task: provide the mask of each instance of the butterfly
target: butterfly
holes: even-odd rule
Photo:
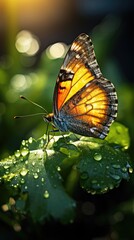
[[[44,118],[45,121],[52,122],[55,127],[61,131],[65,132],[68,131],[85,136],[98,138],[103,139],[107,136],[110,127],[113,122],[117,116],[117,104],[118,106],[117,94],[114,85],[110,81],[103,77],[97,62],[95,55],[94,48],[92,42],[90,38],[86,33],[82,33],[74,40],[67,53],[64,60],[59,73],[56,83],[53,98],[53,113],[48,114]]]

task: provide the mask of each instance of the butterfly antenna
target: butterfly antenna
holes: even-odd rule
[[[46,108],[44,108],[38,104],[25,97],[22,95],[20,95],[20,98],[29,102],[30,103],[31,103],[36,106],[43,110],[47,115],[47,111],[44,109]],[[37,116],[42,115],[43,117],[44,113],[34,113],[36,114],[31,114],[18,116],[14,116],[14,119],[16,119],[28,117]]]
[[[43,112],[44,110],[46,114],[48,112],[44,109],[46,108],[44,108],[40,105],[34,102],[22,95],[20,95],[20,98],[29,102],[30,103],[31,103],[36,106],[43,110]]]
[[[18,116],[14,116],[14,120],[15,119],[23,118],[30,117],[41,115],[43,116],[43,113],[36,113],[34,114],[22,115]]]

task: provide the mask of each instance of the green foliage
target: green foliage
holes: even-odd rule
[[[83,189],[83,190],[93,194],[102,194],[116,187],[118,187],[122,179],[129,180],[129,174],[132,170],[129,157],[125,150],[129,147],[129,137],[127,129],[122,125],[118,123],[112,124],[112,126],[108,137],[104,140],[85,137],[78,137],[73,134],[62,136],[55,136],[49,135],[49,142],[46,134],[36,142],[32,137],[27,140],[23,140],[21,145],[20,150],[15,151],[14,155],[8,157],[0,162],[1,166],[0,171],[0,179],[5,189],[8,189],[8,199],[15,199],[14,207],[19,215],[31,218],[34,222],[38,222],[50,219],[50,218],[57,219],[62,222],[72,222],[75,216],[76,206],[76,202],[73,194],[79,184]]]

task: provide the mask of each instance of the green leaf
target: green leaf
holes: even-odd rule
[[[124,126],[124,125],[117,122],[114,122],[111,127],[110,130],[110,131],[107,137],[106,136],[106,140],[110,143],[112,143],[122,146],[123,149],[125,150],[129,148],[130,144],[130,138],[128,130],[128,128]]]
[[[106,141],[97,140],[93,140],[83,145],[82,150],[83,156],[77,166],[80,172],[80,180],[82,188],[86,189],[87,191],[93,193],[91,194],[100,193],[104,193],[114,188],[114,187],[118,187],[122,179],[124,179],[128,180],[129,178],[129,170],[130,166],[129,161],[129,156],[120,149],[109,145]]]
[[[1,165],[3,165],[2,171],[0,171],[3,175],[2,179],[13,188],[12,194],[14,193],[14,189],[18,188],[18,192],[20,188],[20,197],[16,201],[16,207],[18,211],[23,212],[28,212],[30,216],[35,221],[40,221],[52,217],[59,220],[63,222],[69,222],[73,220],[74,216],[75,201],[66,193],[63,184],[63,180],[60,174],[60,164],[63,158],[62,154],[54,153],[54,151],[49,149],[46,152],[43,145],[47,143],[44,138],[42,138],[36,142],[34,139],[31,138],[27,141],[23,141],[21,147],[20,151],[16,151],[14,156],[13,156],[8,159],[1,161]],[[24,200],[25,204],[22,203]]]
[[[62,136],[49,136],[49,142],[47,141],[48,137],[45,135],[36,142],[32,137],[28,140],[23,140],[20,149],[16,151],[14,155],[7,158],[1,161],[0,176],[1,181],[5,184],[6,188],[10,188],[11,197],[15,198],[16,202],[15,206],[17,211],[26,215],[33,219],[33,221],[43,221],[52,218],[57,219],[62,222],[72,222],[74,218],[76,204],[72,197],[74,192],[79,184],[86,192],[94,194],[101,194],[118,187],[122,179],[129,180],[129,175],[133,170],[126,150],[129,146],[129,137],[127,129],[123,125],[116,123],[111,127],[109,135],[105,140],[97,139],[70,134]]]

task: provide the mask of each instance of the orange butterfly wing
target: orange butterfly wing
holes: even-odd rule
[[[88,35],[83,33],[77,37],[71,46],[65,58],[64,62],[62,66],[56,83],[54,95],[54,123],[60,130],[65,131],[71,131],[75,133],[87,136],[91,136],[100,138],[104,139],[108,132],[111,124],[117,115],[117,97],[115,89],[112,83],[103,77],[96,60],[94,51],[93,46],[91,40]]]
[[[84,86],[90,81],[94,79],[95,75],[99,77],[102,75],[98,66],[93,49],[91,40],[90,40],[88,35],[84,34],[80,34],[75,40],[69,50],[65,58],[58,77],[55,89],[54,98],[54,102],[56,96],[56,104],[57,104],[56,108],[59,110],[67,100],[71,98],[80,89]],[[89,65],[90,63],[90,69],[89,67],[88,63]]]

